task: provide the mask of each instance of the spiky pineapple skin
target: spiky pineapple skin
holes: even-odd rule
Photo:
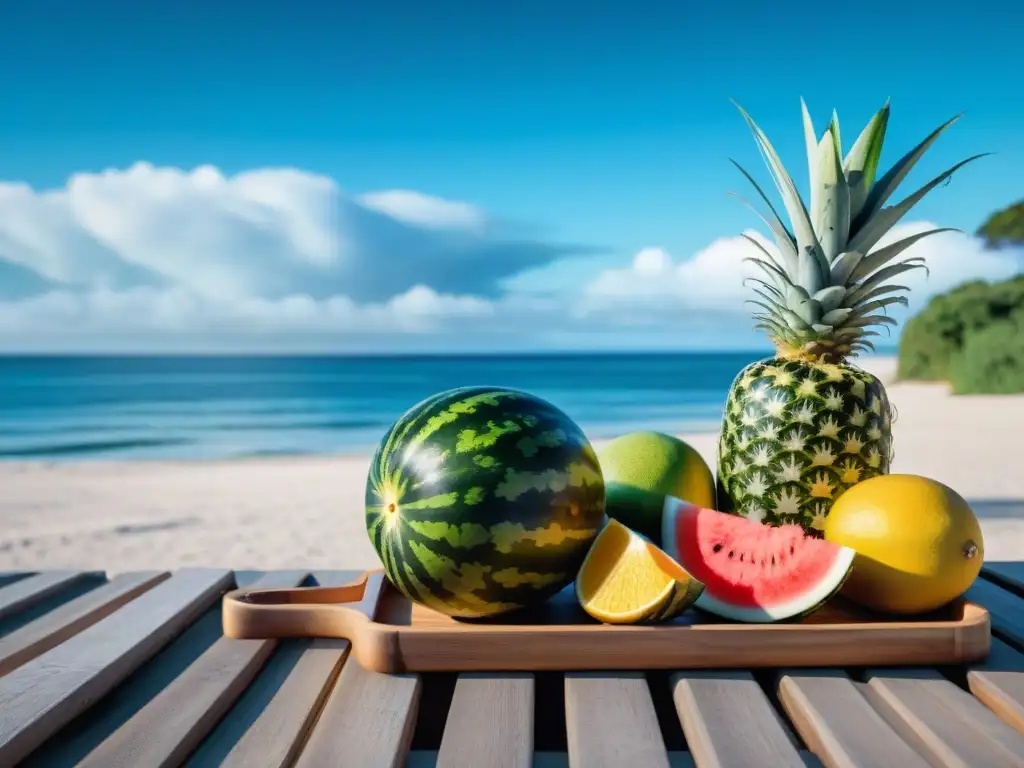
[[[849,363],[831,364],[775,357],[750,364],[734,378],[725,406],[717,460],[717,508],[774,525],[790,522],[800,524],[809,534],[819,536],[834,500],[852,484],[889,472],[892,455],[892,408],[879,378]]]

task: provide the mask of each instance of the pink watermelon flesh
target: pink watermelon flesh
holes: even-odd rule
[[[751,622],[771,622],[804,615],[816,609],[837,591],[850,571],[854,554],[851,549],[806,535],[800,525],[790,524],[774,527],[742,517],[699,507],[668,496],[665,506],[663,521],[663,542],[666,552],[705,587],[696,607],[726,618]]]

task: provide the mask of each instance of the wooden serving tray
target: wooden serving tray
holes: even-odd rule
[[[724,622],[693,608],[674,621],[662,624],[617,626],[597,623],[578,606],[571,585],[542,606],[489,620],[457,620],[410,602],[378,571],[368,572],[348,586],[234,590],[223,599],[223,629],[228,638],[328,637],[349,639],[360,666],[377,672],[650,669],[927,665],[964,663],[985,659],[990,649],[990,614],[980,605],[961,599],[934,614],[900,620],[869,613],[838,597],[799,623],[745,624]]]

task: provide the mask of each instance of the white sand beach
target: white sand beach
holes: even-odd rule
[[[205,462],[101,462],[54,464],[35,462],[0,463],[0,571],[57,568],[103,569],[113,573],[135,569],[217,566],[244,569],[373,567],[377,561],[363,528],[363,500],[367,455]],[[987,560],[1024,559],[1024,476],[1017,437],[1024,434],[1024,397],[952,397],[943,384],[895,383],[886,387],[899,413],[894,428],[896,457],[893,471],[925,475],[945,482],[970,500],[983,524]],[[713,466],[717,437],[714,433],[684,435]],[[869,358],[860,363],[888,381],[894,377],[895,359]]]

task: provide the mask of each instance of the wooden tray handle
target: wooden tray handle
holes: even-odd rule
[[[223,599],[222,621],[224,636],[234,639],[264,639],[298,637],[313,637],[354,639],[359,627],[370,622],[374,619],[383,589],[385,576],[382,571],[369,571],[353,584],[341,586],[262,589],[239,589],[226,593]]]

